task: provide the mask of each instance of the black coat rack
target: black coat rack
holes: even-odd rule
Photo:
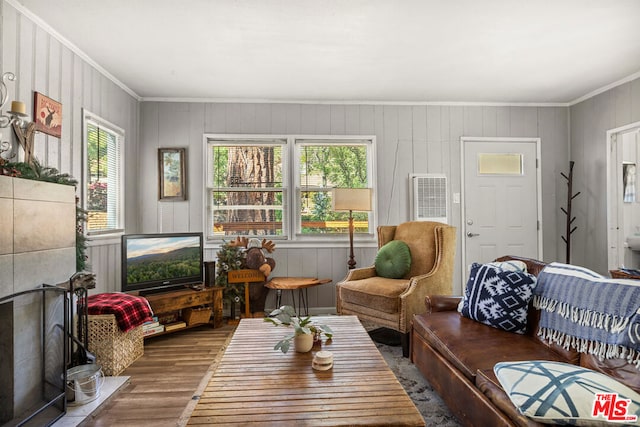
[[[574,161],[570,161],[569,166],[569,174],[568,176],[561,172],[562,177],[566,178],[568,187],[567,196],[567,208],[560,207],[562,211],[566,216],[566,228],[565,235],[561,236],[566,245],[566,263],[570,263],[571,243],[571,236],[578,227],[572,225],[576,217],[572,217],[572,200],[581,193],[572,194],[572,186]]]

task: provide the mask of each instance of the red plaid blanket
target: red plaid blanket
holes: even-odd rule
[[[92,315],[109,314],[114,314],[119,327],[124,333],[148,321],[152,320],[152,312],[147,300],[145,298],[122,293],[104,293],[95,295],[88,296],[88,313]]]

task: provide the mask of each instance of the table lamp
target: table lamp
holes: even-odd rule
[[[353,211],[371,211],[371,188],[334,188],[332,196],[332,205],[334,211],[349,211],[349,237],[350,251],[348,265],[349,270],[355,268],[356,264],[353,248],[353,236],[354,232]]]

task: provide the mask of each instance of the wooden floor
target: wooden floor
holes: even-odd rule
[[[209,377],[217,355],[222,354],[221,349],[225,346],[235,327],[226,325],[215,329],[208,326],[199,327],[145,340],[144,355],[136,361],[121,374],[130,376],[130,384],[111,399],[97,415],[85,421],[82,426],[106,427],[111,426],[159,427],[184,425],[188,420],[190,411],[184,411],[188,407],[192,409],[197,401],[200,385],[203,379]]]

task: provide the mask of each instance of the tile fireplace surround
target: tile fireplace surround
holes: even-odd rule
[[[0,298],[39,287],[44,283],[52,285],[65,282],[75,273],[75,187],[4,176],[0,176],[0,265]],[[25,304],[9,309],[4,308],[14,326],[13,331],[2,330],[0,351],[5,354],[14,354],[3,365],[0,381],[0,390],[4,390],[0,398],[4,403],[0,412],[0,425],[24,413],[33,401],[40,398],[40,385],[43,370],[42,353],[42,342],[20,327],[42,317],[38,304]],[[13,339],[7,339],[9,335],[13,335]],[[0,305],[0,316],[3,309]]]

